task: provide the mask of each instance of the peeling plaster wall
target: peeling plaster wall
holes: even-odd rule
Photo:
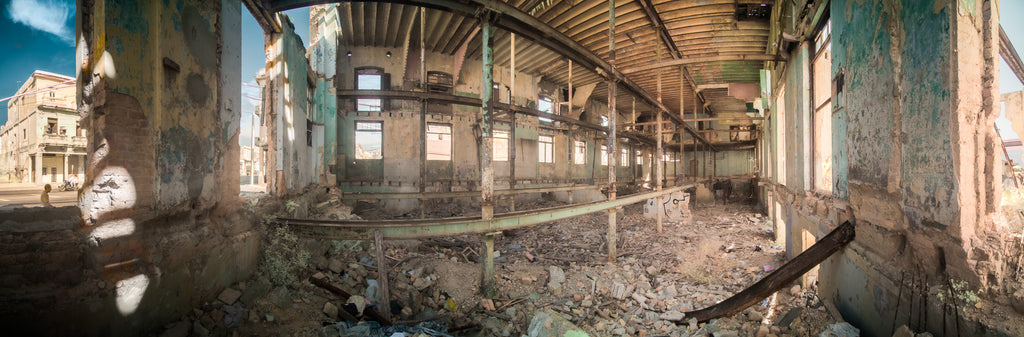
[[[900,0],[873,2],[831,1],[833,75],[844,73],[843,91],[834,97],[832,121],[833,191],[828,196],[803,186],[808,177],[803,154],[809,144],[804,119],[806,81],[805,46],[798,46],[778,83],[785,83],[785,118],[770,117],[766,131],[768,156],[786,154],[785,172],[773,172],[770,207],[790,256],[796,255],[849,216],[856,217],[857,239],[838,254],[825,261],[818,272],[821,298],[834,302],[846,319],[869,335],[889,335],[894,313],[898,324],[908,323],[915,331],[927,330],[938,336],[955,328],[945,326],[940,304],[904,289],[899,310],[895,302],[901,287],[907,288],[910,279],[933,286],[943,285],[947,277],[968,282],[976,289],[1001,278],[983,250],[977,250],[983,231],[991,227],[991,216],[1000,194],[992,128],[996,101],[994,31],[998,28],[997,9],[988,17],[980,10],[990,2],[937,1],[931,2]],[[908,303],[926,303],[927,315],[910,318]],[[971,335],[989,332],[976,323],[961,322]],[[777,139],[774,128],[785,127],[786,139]],[[785,184],[780,184],[779,175],[785,175]]]
[[[75,220],[58,229],[31,226],[33,220],[68,214],[66,207],[57,213],[49,209],[28,209],[41,214],[9,218],[3,225],[4,247],[24,238],[39,238],[70,229],[70,235],[53,236],[46,244],[73,250],[37,258],[41,266],[59,262],[63,284],[55,288],[39,288],[36,282],[2,284],[4,293],[12,289],[24,294],[8,305],[19,310],[0,315],[6,333],[14,335],[79,335],[92,336],[145,335],[216,296],[225,286],[249,276],[255,268],[258,240],[251,231],[251,222],[238,210],[238,102],[228,97],[238,97],[240,23],[241,5],[233,1],[178,1],[152,2],[85,0],[77,2],[78,108],[90,136],[87,169]]]

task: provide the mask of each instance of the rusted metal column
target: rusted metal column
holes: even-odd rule
[[[378,277],[377,278],[380,290],[378,306],[381,314],[384,318],[390,320],[391,316],[389,301],[390,301],[388,274],[388,269],[384,252],[383,244],[384,243],[382,230],[378,229],[374,231],[374,239],[376,254],[376,261]]]
[[[515,190],[516,180],[516,159],[517,155],[516,146],[516,112],[510,111],[510,125],[509,162],[509,190]],[[514,106],[515,82],[515,33],[511,33],[510,42],[511,46],[510,51],[510,60],[511,64],[510,71],[510,93],[509,104]],[[510,211],[515,211],[515,193],[509,195],[510,205]]]
[[[427,108],[427,103],[426,99],[421,99],[420,136],[419,186],[418,187],[421,194],[425,193],[426,181],[426,166],[427,162],[426,157],[426,132],[427,126],[426,122]],[[420,7],[420,12],[420,64],[420,89],[427,93],[426,81],[425,48],[425,8]],[[419,199],[420,218],[425,218],[426,201],[423,197]]]
[[[662,111],[657,111],[656,138],[657,145],[655,160],[656,173],[655,177],[656,181],[656,191],[661,191],[663,187],[663,167],[662,162],[664,154],[663,147],[663,139],[662,134],[663,126]],[[663,222],[662,197],[658,196],[656,204],[656,218],[657,232],[662,234],[663,228]]]
[[[612,201],[616,199],[616,173],[617,168],[616,135],[617,114],[616,109],[616,84],[614,78],[608,80],[608,115],[609,129],[606,142],[608,161],[608,200]],[[612,262],[616,261],[617,235],[617,208],[610,208],[608,212],[608,230],[607,235],[609,254],[608,259]],[[615,0],[609,0],[609,62],[614,68],[615,56],[614,36],[615,32]]]
[[[494,219],[494,180],[492,163],[493,145],[493,52],[491,44],[492,32],[491,22],[486,18],[481,20],[482,42],[482,61],[483,83],[481,88],[482,94],[482,114],[480,120],[481,134],[479,148],[479,157],[481,176],[481,215],[483,220]],[[481,251],[483,268],[481,276],[481,291],[482,295],[489,298],[494,296],[495,288],[493,262],[493,246],[494,238],[493,234],[483,234],[482,239],[482,247]]]

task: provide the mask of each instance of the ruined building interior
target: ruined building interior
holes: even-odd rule
[[[89,133],[84,178],[76,206],[0,210],[0,323],[12,335],[294,336],[299,335],[564,336],[1017,336],[1024,335],[1024,287],[1021,192],[1004,182],[1004,149],[994,127],[1004,101],[1022,101],[1000,93],[999,76],[1024,80],[1024,66],[1001,28],[999,0],[792,0],[417,0],[341,2],[312,0],[77,0],[77,101],[81,124]],[[263,30],[265,65],[259,76],[261,125],[257,131],[266,161],[265,193],[243,193],[239,186],[241,21],[251,15]],[[285,10],[310,6],[310,41],[302,41]],[[1014,73],[1000,75],[1000,58]]]

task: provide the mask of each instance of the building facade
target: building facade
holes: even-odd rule
[[[36,70],[8,102],[8,120],[0,130],[0,171],[6,181],[25,183],[56,183],[74,177],[79,181],[83,180],[85,171],[86,141],[86,131],[80,124],[80,119],[76,109],[76,81],[72,77]]]

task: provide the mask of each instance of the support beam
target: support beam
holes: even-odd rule
[[[608,200],[613,202],[616,198],[616,164],[618,157],[616,150],[616,126],[617,122],[616,101],[616,84],[614,80],[608,80],[608,113],[609,131],[607,135],[606,144],[608,160]],[[611,262],[616,261],[617,237],[617,208],[610,208],[608,211],[608,222],[607,237],[609,254],[607,259]],[[615,0],[609,0],[609,63],[614,64],[615,60]]]
[[[1000,24],[999,31],[999,53],[1004,60],[1021,83],[1024,84],[1024,66],[1017,52]]]
[[[481,135],[478,149],[481,177],[481,210],[482,220],[492,220],[494,213],[494,181],[492,161],[493,147],[493,101],[492,93],[493,81],[493,59],[491,41],[493,29],[489,18],[484,18],[481,23],[482,39],[482,70],[483,74],[482,93],[482,103],[481,116],[479,120]],[[483,264],[481,284],[481,294],[486,297],[493,297],[495,284],[493,274],[493,236],[482,236],[483,245]]]
[[[621,69],[622,74],[632,74],[643,71],[668,67],[701,63],[717,62],[736,61],[776,61],[775,55],[759,54],[736,54],[734,55],[724,55],[700,57],[693,57],[681,58],[626,68]]]
[[[277,222],[290,226],[298,235],[320,239],[353,240],[372,240],[375,230],[380,229],[385,240],[438,237],[467,234],[483,234],[525,227],[592,213],[645,201],[696,186],[693,184],[669,188],[659,191],[631,195],[611,201],[602,201],[541,210],[525,211],[501,215],[488,220],[478,218],[474,219],[385,220],[379,221],[357,220],[312,220],[279,218]]]
[[[663,128],[662,123],[662,112],[657,112],[656,137],[657,144],[655,163],[656,173],[655,177],[656,181],[656,191],[662,191],[663,187],[664,168],[662,163],[664,154],[662,132]],[[656,203],[656,228],[658,233],[662,233],[663,229],[663,206],[661,197],[659,196]]]
[[[517,155],[516,142],[516,113],[510,114],[510,131],[509,154],[509,189],[514,190],[516,185],[516,159]],[[509,104],[514,106],[515,88],[515,73],[516,69],[515,60],[515,33],[511,33],[510,40],[510,80],[511,78]],[[510,210],[515,212],[515,193],[509,196],[510,202]]]
[[[421,110],[420,119],[420,147],[419,180],[418,188],[421,195],[425,193],[426,181],[426,167],[427,163],[426,134],[427,126],[426,122],[427,108],[427,99],[420,99]],[[425,42],[425,8],[420,8],[419,12],[420,30],[420,90],[427,91],[426,81],[427,75],[426,71],[425,52],[426,47]],[[419,198],[420,218],[426,218],[426,199]]]

